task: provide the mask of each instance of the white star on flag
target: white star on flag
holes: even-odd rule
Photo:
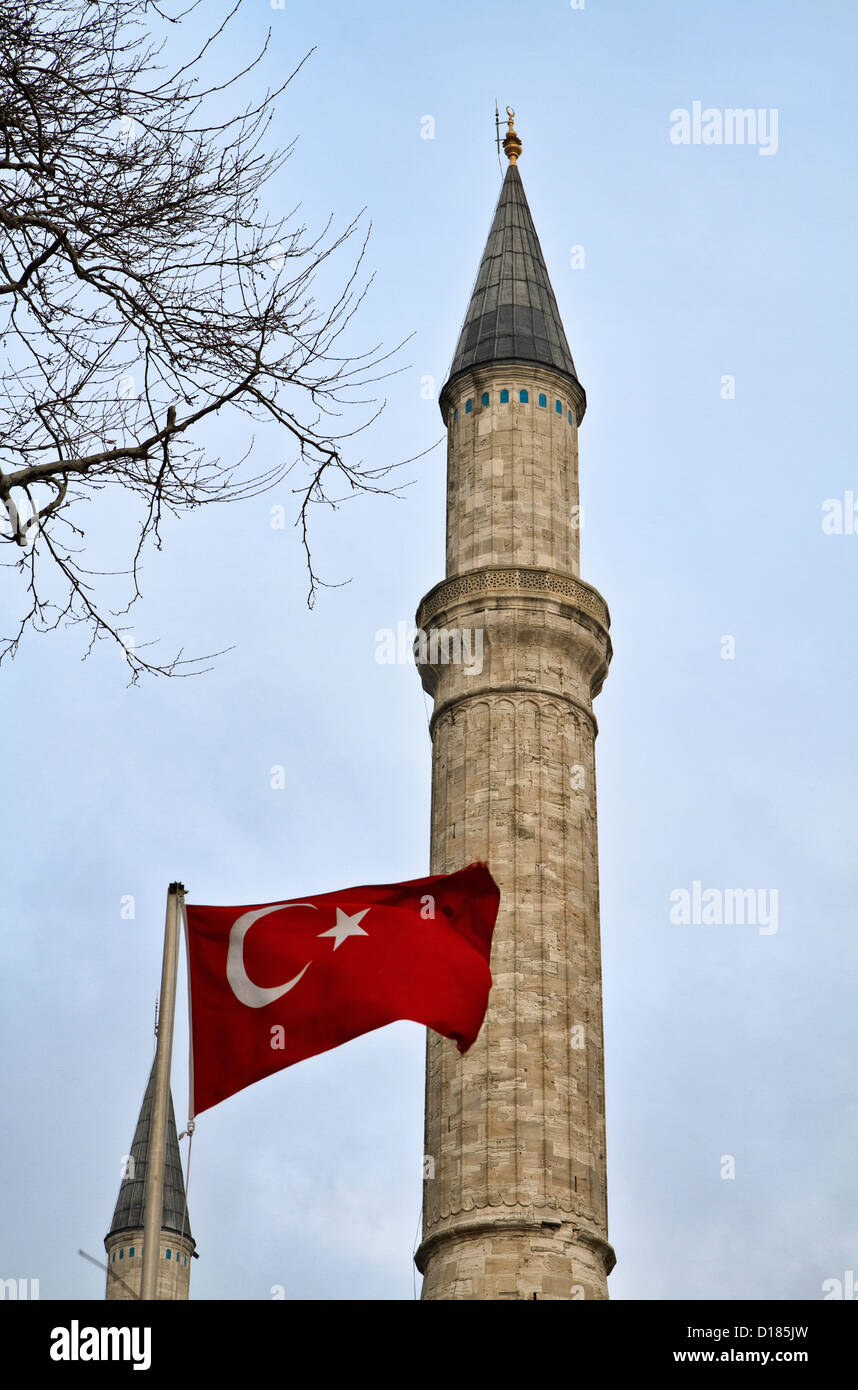
[[[368,934],[359,924],[370,909],[366,909],[350,916],[337,907],[336,925],[330,929],[318,934],[319,937],[335,937],[334,950],[338,949],[341,943],[350,936],[357,935],[367,936]]]

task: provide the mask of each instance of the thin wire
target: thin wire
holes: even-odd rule
[[[425,688],[424,690],[421,685],[425,712],[427,720],[427,726],[429,734],[430,742],[432,741],[432,733],[431,729],[432,711],[430,711]]]
[[[470,307],[479,274],[482,264],[482,259],[477,268],[468,299],[465,315],[460,322],[457,340],[457,347],[454,351],[454,356],[450,363],[447,373],[448,378],[450,373],[461,336],[467,314]],[[503,186],[504,176],[503,166],[500,156],[500,138],[499,134],[500,126],[500,119],[499,114],[496,110],[498,151],[499,169],[501,177],[501,187]]]
[[[421,1196],[421,1201],[414,1238],[411,1263],[413,1284],[413,1292],[414,1300],[418,1301],[416,1282],[416,1266],[414,1258],[419,1244],[419,1236],[421,1231],[423,1211],[423,1201]]]
[[[189,1140],[185,1179],[185,1193],[180,1241],[184,1241],[188,1210],[188,1198],[190,1169],[194,1128],[194,1122],[189,1120],[189,1127],[186,1133]],[[174,1300],[175,1302],[178,1288],[179,1267],[177,1266],[174,1278]]]
[[[139,1291],[135,1292],[133,1288],[115,1271],[111,1270],[109,1263],[105,1264],[79,1248],[77,1254],[108,1274],[107,1288],[109,1288],[111,1278],[121,1284],[127,1292],[130,1299],[139,1299]],[[106,1290],[105,1299],[109,1298]]]

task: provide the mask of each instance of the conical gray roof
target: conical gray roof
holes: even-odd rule
[[[517,166],[509,164],[447,382],[471,367],[508,360],[551,367],[571,378],[583,396]]]
[[[122,1181],[109,1234],[142,1228],[144,1223],[144,1195],[148,1164],[149,1140],[154,1101],[155,1065],[154,1060],[130,1151],[132,1162],[128,1164],[128,1176]],[[185,1213],[185,1191],[172,1097],[170,1093],[169,1103],[164,1180],[162,1227],[182,1234],[184,1218],[184,1235],[191,1240],[189,1219]]]

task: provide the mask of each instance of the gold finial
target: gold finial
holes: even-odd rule
[[[508,131],[503,141],[503,147],[511,165],[515,164],[522,151],[522,142],[513,127],[514,110],[507,105],[506,110],[508,118]]]

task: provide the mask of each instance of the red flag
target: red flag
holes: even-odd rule
[[[243,907],[187,906],[192,1059],[191,1114],[198,1114],[269,1074],[397,1020],[410,1019],[455,1040],[462,1053],[476,1040],[485,1015],[491,983],[490,952],[500,893],[486,865],[476,863],[458,872],[399,884],[358,887],[287,902]]]

